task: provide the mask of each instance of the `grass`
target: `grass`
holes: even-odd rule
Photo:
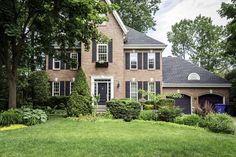
[[[134,121],[129,123],[118,120],[106,120],[100,119],[96,121],[79,121],[61,118],[53,118],[46,123],[21,129],[0,132],[0,157],[35,157],[39,156],[48,157],[63,157],[84,156],[88,157],[93,156],[105,156],[109,157],[136,156],[192,156],[190,157],[201,156],[235,156],[236,152],[236,135],[218,134],[209,132],[203,129],[169,123],[159,122],[154,122]]]
[[[15,124],[13,125],[12,125],[4,127],[0,127],[0,131],[12,130],[28,127],[25,125],[19,124]]]

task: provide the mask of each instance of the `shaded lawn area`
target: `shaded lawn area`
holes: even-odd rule
[[[100,119],[96,121],[78,121],[61,118],[55,118],[48,121],[47,123],[22,129],[0,132],[0,157],[12,157],[16,156],[29,157],[35,156],[44,157],[58,157],[87,156],[85,157],[96,156],[118,157],[125,156],[129,157],[132,156],[181,156],[235,156],[236,152],[236,136],[234,135],[218,134],[209,132],[203,129],[162,122],[146,122],[142,121],[124,122],[120,120],[108,120]]]

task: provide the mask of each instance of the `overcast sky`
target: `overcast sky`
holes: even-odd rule
[[[171,45],[172,44],[168,43],[167,36],[167,32],[171,31],[171,26],[178,22],[182,19],[186,18],[187,19],[193,19],[200,14],[206,16],[211,17],[214,23],[215,24],[220,25],[224,25],[227,23],[226,19],[222,19],[219,15],[217,11],[219,10],[222,2],[230,2],[230,0],[162,0],[160,7],[160,9],[155,16],[156,23],[156,27],[155,25],[156,31],[150,30],[148,33],[148,35],[168,45],[163,54],[164,56],[168,56],[171,55]]]

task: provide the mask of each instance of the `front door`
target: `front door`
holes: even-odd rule
[[[105,105],[107,100],[107,83],[98,83],[98,95],[100,96],[99,105]]]

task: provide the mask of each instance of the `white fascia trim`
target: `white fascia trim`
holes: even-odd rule
[[[164,44],[124,44],[124,48],[127,49],[162,49],[166,48],[166,45]]]
[[[228,83],[222,83],[224,84],[218,83],[204,83],[206,84],[202,83],[163,83],[163,87],[231,87],[232,84]]]
[[[113,10],[115,11],[112,12],[115,18],[123,31],[125,35],[129,32],[128,31],[120,17],[117,12],[118,11]],[[108,4],[112,4],[110,0],[106,0],[104,1]]]

